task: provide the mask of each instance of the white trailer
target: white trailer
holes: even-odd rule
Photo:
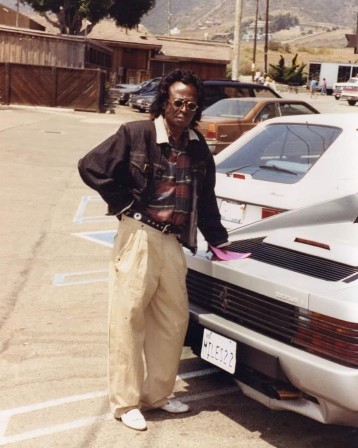
[[[340,82],[347,82],[350,78],[358,76],[358,63],[353,64],[349,63],[321,62],[310,62],[308,70],[308,82],[310,82],[314,77],[318,82],[321,87],[324,77],[327,81],[327,92],[330,96],[333,91],[333,87],[335,83]]]

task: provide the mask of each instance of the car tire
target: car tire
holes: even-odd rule
[[[335,95],[335,99],[338,100],[340,99],[340,96],[339,95]]]
[[[355,105],[357,101],[355,100],[348,100],[348,104],[351,106],[354,106]]]

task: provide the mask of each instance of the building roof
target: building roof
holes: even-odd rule
[[[193,60],[210,63],[221,63],[228,64],[231,60],[231,48],[229,44],[202,40],[194,40],[175,37],[163,36],[157,37],[160,44],[161,42],[162,48],[160,54],[156,55],[155,59],[160,60]]]
[[[0,3],[0,24],[6,26],[20,27],[44,31],[46,28],[26,15],[21,13],[18,9],[14,9],[8,6],[6,6]]]
[[[77,36],[57,34],[57,35],[47,32],[25,28],[6,26],[0,24],[0,33],[5,33],[15,35],[29,36],[47,39],[67,41],[79,43],[84,45],[87,43],[92,47],[104,51],[108,53],[112,53],[113,49],[105,45],[101,42],[96,41],[91,39],[85,40],[83,36]]]
[[[160,49],[162,45],[155,36],[150,33],[141,23],[136,29],[128,29],[116,26],[114,20],[104,19],[94,26],[94,28],[86,35],[92,39],[97,39],[114,43],[120,42],[122,46],[127,45],[133,47],[143,47],[147,48],[150,47],[154,49]]]
[[[119,44],[122,46],[128,46],[132,48],[147,48],[160,49],[161,44],[154,35],[153,35],[142,25],[140,25],[136,28],[131,30],[121,27],[116,26],[115,21],[110,19],[103,19],[93,27],[93,29],[86,34],[83,28],[81,35],[86,35],[88,38],[102,41],[105,44],[111,43],[112,44]],[[59,29],[50,24],[44,17],[37,13],[30,13],[27,15],[46,27],[46,32],[59,35]],[[47,14],[51,19],[56,20],[56,16],[53,14]]]

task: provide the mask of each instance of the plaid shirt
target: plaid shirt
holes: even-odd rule
[[[183,135],[180,146],[178,146],[172,137],[168,134],[168,143],[164,143],[162,146],[163,161],[165,165],[165,170],[161,178],[154,187],[154,194],[145,212],[156,221],[160,222],[164,222],[180,226],[184,225],[188,218],[191,207],[191,186],[192,182],[190,170],[190,158],[186,151],[189,141],[189,133],[187,129]]]

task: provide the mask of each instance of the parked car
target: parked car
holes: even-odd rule
[[[355,114],[311,114],[274,118],[259,124],[225,149],[215,157],[217,174],[216,193],[223,222],[227,228],[236,228],[288,210],[306,206],[316,202],[328,200],[358,191],[358,178],[357,174],[358,160],[358,143],[357,120]]]
[[[241,260],[218,261],[208,255],[206,244],[202,244],[196,256],[187,253],[188,274],[187,281],[190,306],[190,321],[186,342],[198,356],[232,375],[243,393],[271,409],[292,411],[323,423],[358,426],[358,193],[350,195],[296,209],[244,227],[231,233],[229,250],[252,255]],[[326,160],[333,171],[342,169],[342,183],[345,173],[344,167],[352,163],[358,168],[357,156],[348,159],[345,153],[338,167],[328,156]],[[323,189],[330,182],[316,173],[317,188],[320,182]],[[355,140],[349,145],[357,147],[357,130]]]
[[[131,95],[128,101],[128,104],[131,108],[136,109],[140,112],[149,112],[150,107],[155,98],[155,92],[148,92],[150,93],[145,93],[137,95]]]
[[[119,98],[119,103],[123,105],[128,105],[128,102],[132,95],[137,95],[142,94],[147,92],[147,93],[155,91],[158,86],[159,82],[161,78],[155,78],[148,80],[139,85],[137,89],[133,90],[126,91],[126,90],[122,92]]]
[[[217,154],[248,130],[253,128],[259,123],[270,118],[282,116],[309,114],[317,114],[320,112],[309,104],[303,101],[278,98],[249,98],[232,98],[220,100],[213,104],[203,111],[201,120],[199,123],[199,129],[203,134],[213,154]]]
[[[231,98],[259,97],[264,98],[280,98],[280,95],[274,90],[271,87],[252,82],[242,82],[234,80],[224,79],[212,79],[203,81],[204,93],[204,109],[222,99]]]
[[[356,84],[348,84],[342,87],[341,98],[343,100],[347,100],[350,106],[354,106],[358,101],[358,83],[354,83]]]
[[[111,94],[115,97],[119,104],[121,104],[121,99],[120,99],[122,94],[128,94],[133,91],[137,90],[139,86],[139,84],[116,84],[115,87],[112,87],[109,89]]]
[[[342,92],[343,88],[347,85],[357,85],[358,87],[358,77],[353,77],[348,80],[349,81],[343,82],[338,82],[333,85],[333,94],[336,100],[339,100],[341,97]]]

